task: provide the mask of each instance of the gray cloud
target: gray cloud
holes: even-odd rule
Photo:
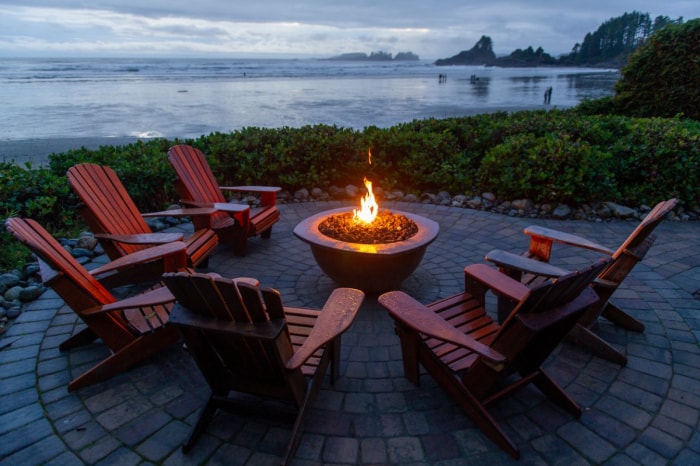
[[[182,53],[183,48],[197,54],[268,53],[325,56],[354,51],[412,51],[427,59],[450,56],[470,47],[483,35],[491,36],[497,53],[509,53],[517,48],[542,46],[550,54],[565,53],[606,20],[633,11],[690,19],[700,16],[700,4],[697,0],[643,1],[609,1],[537,0],[531,1],[493,0],[489,2],[439,1],[359,0],[337,4],[325,0],[232,2],[221,0],[180,1],[98,0],[89,2],[77,0],[23,0],[21,4],[16,1],[0,1],[0,55],[13,55],[51,53],[89,53],[91,41],[93,54],[142,53],[153,42],[158,54]]]

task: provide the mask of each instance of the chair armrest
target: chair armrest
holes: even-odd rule
[[[529,292],[529,288],[518,281],[491,267],[484,264],[473,264],[464,268],[465,277],[482,285],[497,294],[516,301],[522,300]],[[465,291],[471,292],[469,289]]]
[[[448,342],[470,350],[478,354],[492,364],[499,365],[506,363],[506,358],[498,352],[461,332],[441,317],[413,298],[401,291],[392,291],[381,295],[378,299],[379,303],[387,309],[393,318],[399,320],[406,326],[422,334]]]
[[[524,233],[530,236],[537,238],[538,241],[543,241],[554,242],[576,247],[580,247],[612,256],[615,252],[606,247],[579,236],[540,226],[532,225],[524,229]]]
[[[182,241],[184,234],[180,233],[155,233],[133,234],[105,234],[99,233],[94,235],[96,238],[121,243],[139,245],[144,245],[165,244],[177,241]]]
[[[225,191],[246,192],[269,193],[276,193],[281,191],[281,187],[265,186],[219,186],[220,190]]]
[[[162,286],[138,295],[101,306],[94,307],[83,312],[80,314],[88,315],[111,312],[144,307],[149,307],[166,304],[175,301],[175,298],[167,287]]]
[[[213,203],[211,202],[200,201],[196,201],[191,199],[181,199],[180,198],[179,203],[192,208],[201,208],[212,207]]]
[[[186,247],[185,243],[179,241],[168,243],[137,251],[133,253],[121,257],[101,266],[91,270],[90,274],[96,277],[102,274],[115,271],[121,269],[135,265],[140,264],[167,257],[173,262],[172,267],[176,269],[181,269],[187,267]]]
[[[233,186],[231,187],[220,187],[220,190],[224,191],[243,192],[252,192],[260,195],[261,205],[269,207],[276,205],[276,199],[277,193],[282,190],[280,187],[266,186]]]
[[[210,205],[209,206],[178,209],[173,209],[155,212],[145,213],[140,214],[145,218],[162,217],[185,217],[205,215],[210,215],[217,212],[217,209]]]
[[[518,271],[551,278],[559,277],[568,274],[569,271],[553,266],[548,263],[540,261],[505,251],[499,250],[491,250],[485,257],[486,260],[495,264],[500,268]]]
[[[579,313],[584,313],[587,308],[595,304],[599,299],[598,294],[590,287],[585,287],[580,294],[570,301],[558,306],[551,312],[537,312],[521,313],[519,316],[522,325],[534,332],[539,332],[546,328],[551,328],[554,322],[560,322],[564,320],[572,314]]]
[[[235,213],[249,211],[251,207],[246,204],[228,203],[213,203],[213,207],[219,211],[223,211],[231,213]]]
[[[286,363],[286,368],[290,370],[298,369],[321,347],[347,330],[352,323],[364,298],[364,293],[360,290],[349,288],[336,288],[326,302],[309,335],[302,345]]]

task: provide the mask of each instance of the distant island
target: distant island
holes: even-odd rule
[[[390,53],[379,51],[377,52],[371,52],[369,55],[361,52],[357,53],[347,53],[325,59],[327,60],[342,61],[419,61],[419,56],[411,52],[399,52],[394,56]]]
[[[518,49],[507,56],[497,57],[493,50],[492,38],[483,35],[478,42],[469,50],[463,51],[449,58],[440,59],[436,60],[435,65],[439,66],[458,65],[464,65],[514,67],[530,67],[535,66],[558,65],[559,61],[546,52],[540,47],[534,51],[531,46],[524,50]]]
[[[524,49],[517,49],[507,56],[497,57],[493,50],[493,42],[489,36],[483,35],[471,49],[462,51],[451,57],[435,60],[435,66],[461,65],[515,67],[550,66],[582,66],[619,68],[625,65],[630,54],[647,40],[655,32],[672,23],[683,24],[683,18],[672,19],[666,16],[658,16],[652,20],[648,13],[634,12],[606,20],[595,32],[586,34],[582,42],[574,45],[570,53],[556,58],[547,53],[539,46],[536,50],[531,46]]]

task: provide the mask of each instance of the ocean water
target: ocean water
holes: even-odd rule
[[[0,61],[0,141],[76,137],[196,137],[216,131],[227,132],[245,127],[298,127],[318,123],[359,129],[369,126],[386,127],[416,119],[461,116],[502,110],[509,111],[538,108],[568,108],[585,99],[611,95],[619,73],[615,70],[559,68],[438,67],[427,61],[407,62],[345,62],[320,60],[189,59],[6,59]],[[544,91],[552,86],[551,104],[544,105]],[[438,78],[441,73],[448,77],[443,83]]]

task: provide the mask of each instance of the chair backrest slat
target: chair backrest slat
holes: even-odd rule
[[[186,199],[201,202],[210,202],[214,203],[227,201],[219,188],[219,186],[203,153],[198,149],[191,146],[183,145],[175,145],[168,150],[169,160],[177,173],[185,192],[179,194]]]
[[[67,177],[72,188],[81,199],[90,212],[83,215],[92,230],[96,233],[121,234],[147,234],[152,232],[141,215],[137,207],[114,170],[109,167],[86,163],[73,166],[67,171]],[[123,254],[129,254],[145,247],[140,245],[120,244]]]
[[[78,314],[89,307],[107,304],[117,301],[113,295],[74,258],[60,243],[35,221],[31,219],[9,218],[6,222],[6,227],[15,238],[26,246],[52,269],[64,275],[88,300],[83,306],[85,309],[74,309]],[[69,303],[78,301],[71,296],[61,296],[65,301]],[[72,294],[78,292],[74,290]]]
[[[633,250],[646,241],[650,236],[653,231],[672,209],[677,205],[678,202],[676,198],[660,202],[650,211],[623,243],[614,254],[612,258],[616,259],[627,250]],[[639,254],[639,260],[643,259],[644,255],[653,242],[653,238],[649,244],[643,249],[643,253]]]
[[[502,348],[498,341],[500,337],[504,339],[503,345],[509,352],[516,353],[522,351],[511,340],[508,335],[512,326],[517,325],[517,321],[521,316],[529,314],[551,313],[575,299],[588,287],[598,274],[611,263],[612,258],[604,257],[595,263],[583,269],[568,274],[564,276],[541,283],[531,289],[527,296],[515,307],[501,325],[494,341],[494,348]],[[520,346],[525,346],[528,342],[522,338]],[[552,323],[556,321],[554,316]]]
[[[163,274],[163,280],[183,308],[175,307],[170,322],[183,328],[185,339],[193,342],[191,350],[212,388],[221,387],[226,390],[234,390],[286,399],[295,401],[295,390],[290,390],[291,378],[297,383],[305,384],[299,370],[294,376],[283,367],[294,351],[286,324],[282,319],[269,320],[262,293],[258,288],[257,280],[250,279],[225,279],[204,274],[179,272]],[[186,313],[202,316],[199,321],[187,323]],[[274,333],[264,336],[255,332],[264,332],[277,328]]]

